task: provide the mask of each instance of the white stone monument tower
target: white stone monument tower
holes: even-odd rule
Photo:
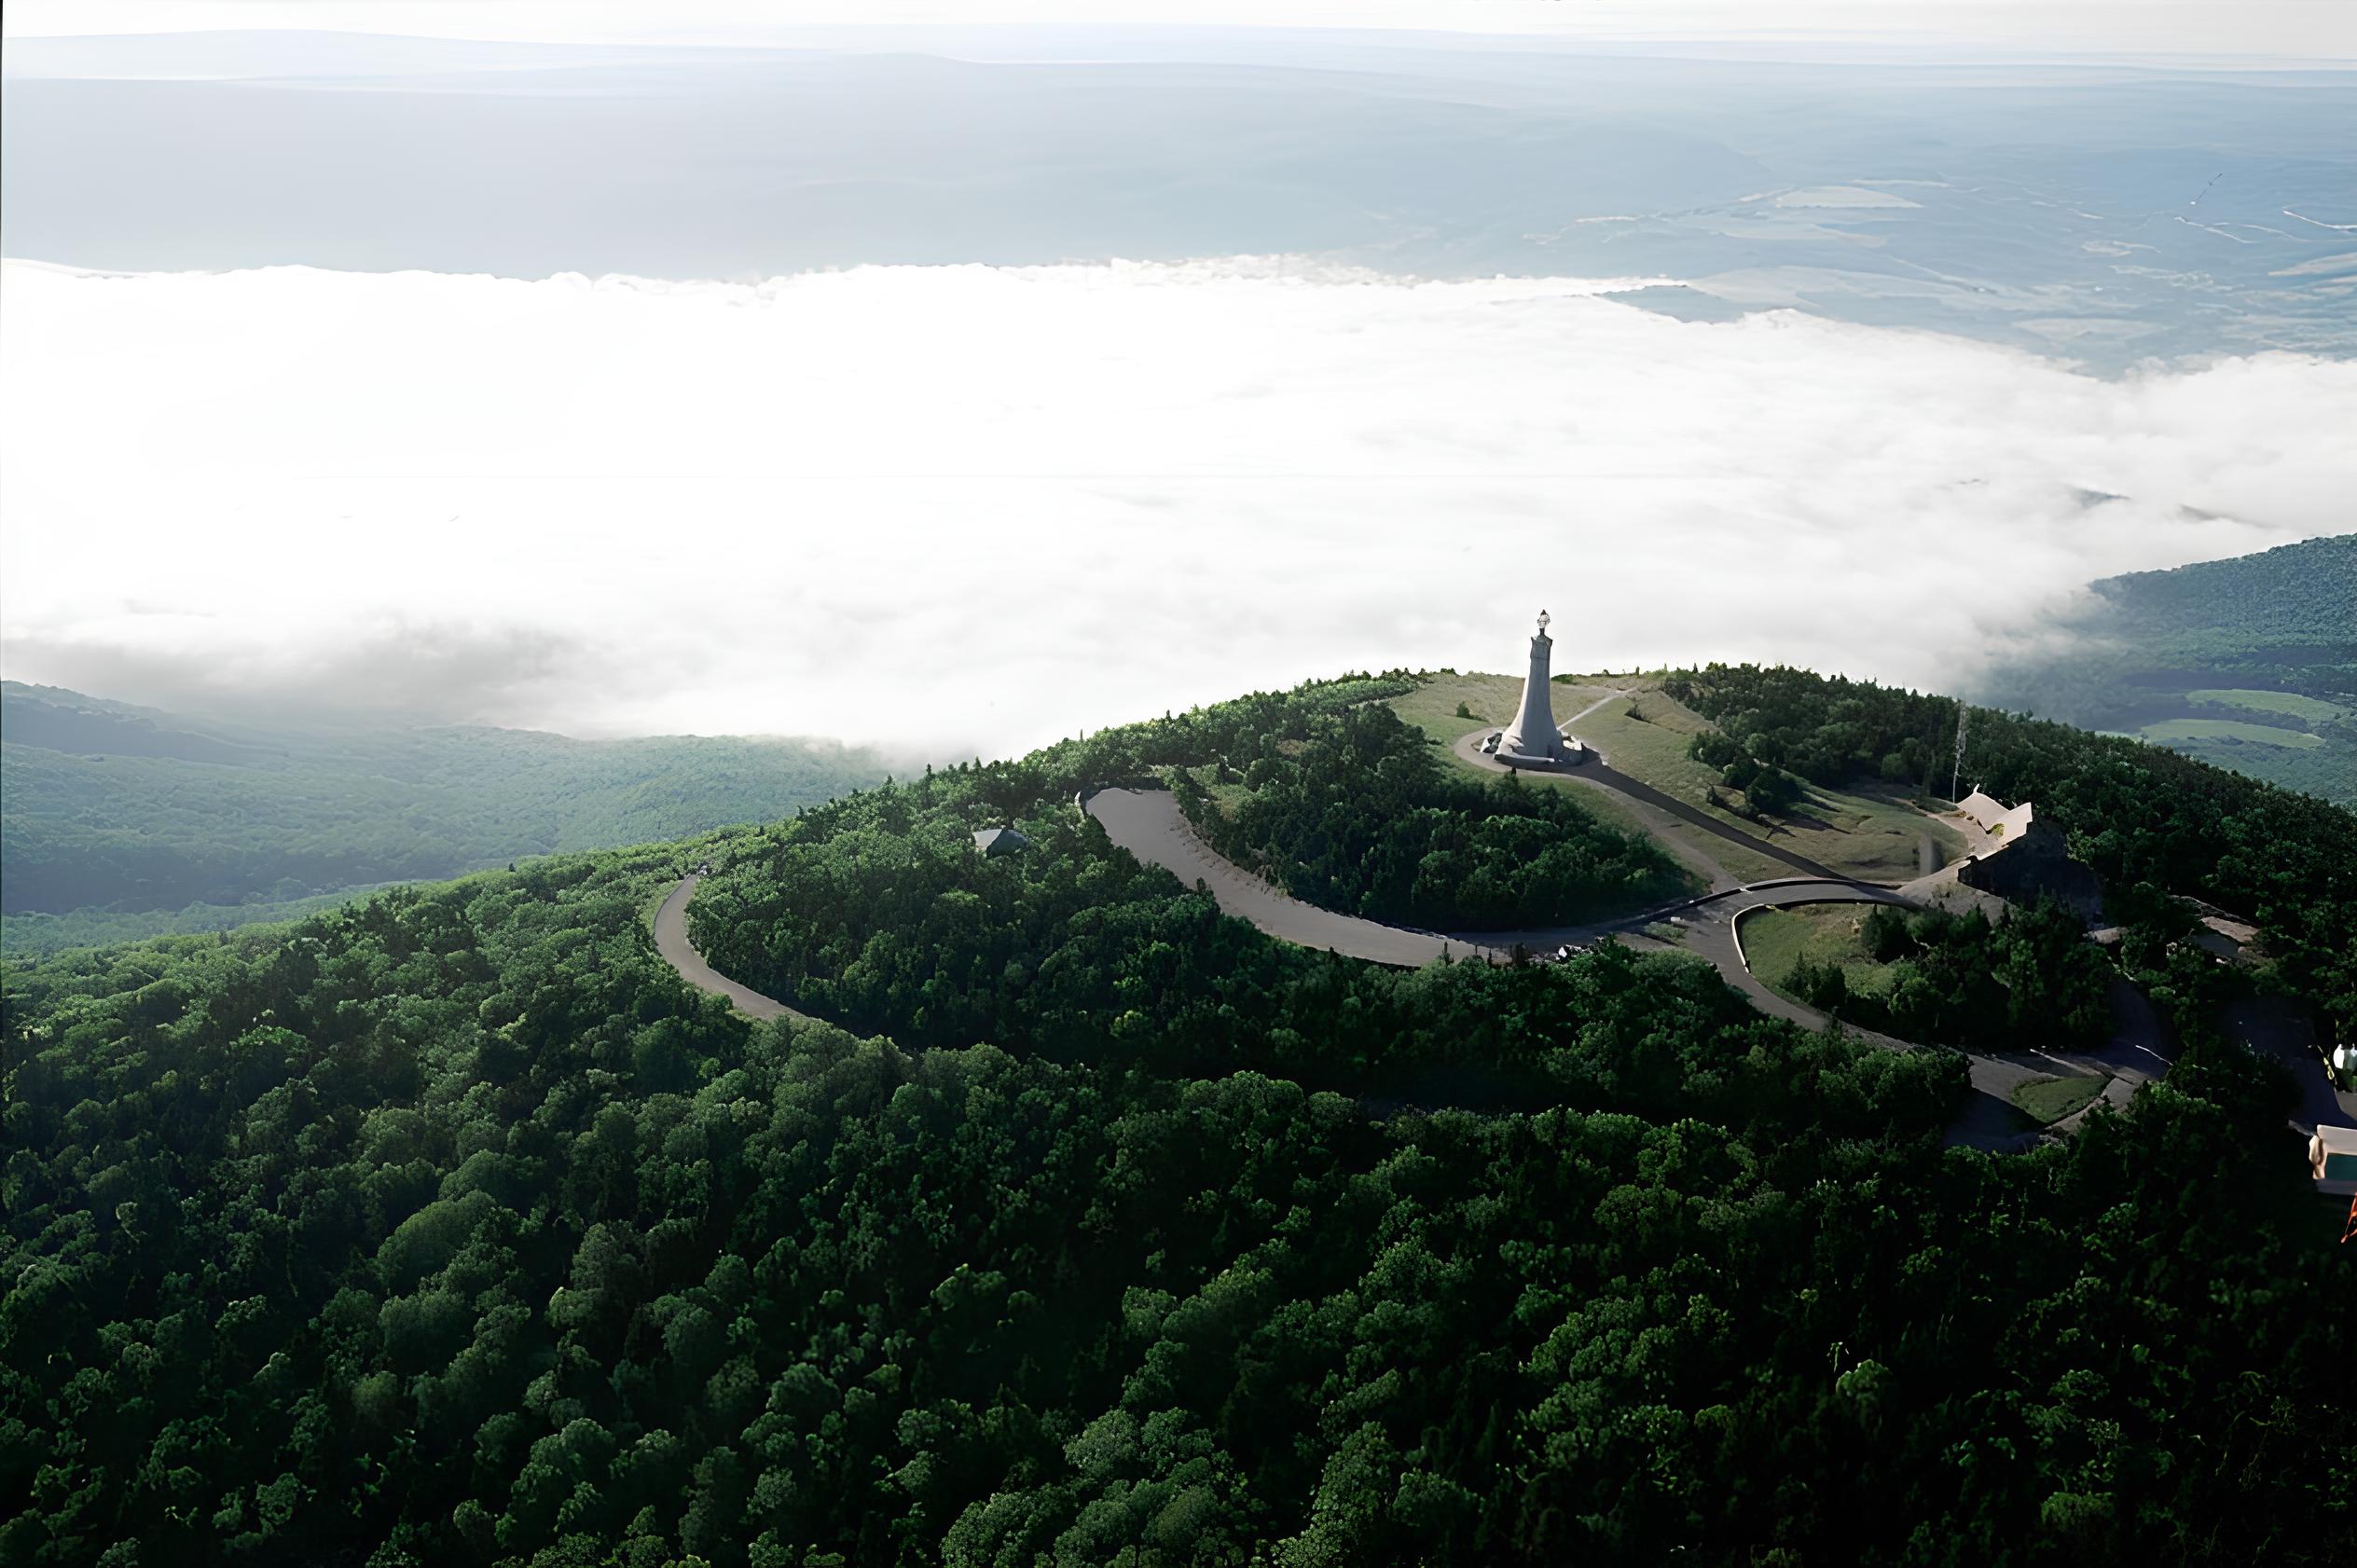
[[[1524,766],[1559,766],[1576,763],[1583,755],[1579,743],[1562,736],[1551,713],[1550,615],[1543,610],[1537,617],[1537,629],[1530,643],[1528,671],[1517,718],[1498,737],[1495,754],[1500,762]]]

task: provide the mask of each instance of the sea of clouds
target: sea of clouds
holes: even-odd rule
[[[583,733],[755,732],[832,735],[930,759],[1015,751],[1066,734],[1318,675],[1397,666],[1518,669],[1534,613],[1553,612],[1559,669],[1759,658],[1954,690],[2096,576],[2248,552],[2349,527],[2357,477],[2357,364],[2277,354],[2100,378],[2001,347],[1776,312],[1719,324],[1682,323],[1613,300],[1609,283],[1560,280],[1420,282],[1271,259],[1168,266],[875,268],[734,284],[271,270],[118,276],[9,262],[0,319],[0,551],[7,674],[164,707],[226,697],[370,707]]]

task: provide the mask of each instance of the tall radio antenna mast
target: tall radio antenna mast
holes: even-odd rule
[[[1951,778],[1950,801],[1958,799],[1957,791],[1960,785],[1962,761],[1964,754],[1969,708],[1960,697],[1957,701],[1957,720]]]

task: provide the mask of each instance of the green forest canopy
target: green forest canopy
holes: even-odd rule
[[[1110,846],[1070,804],[1079,786],[1186,764],[1381,690],[1363,680],[1261,698],[851,797],[760,832],[534,861],[278,927],[69,955],[6,970],[6,1255],[0,1268],[0,1561],[576,1564],[1101,1563],[2345,1561],[2351,1541],[2357,1259],[2307,1186],[2281,1079],[2206,1026],[2226,973],[2180,951],[2145,977],[2185,1035],[2170,1078],[2063,1145],[2008,1159],[1940,1145],[1964,1084],[1952,1054],[1885,1052],[1764,1018],[1694,961],[1605,949],[1561,966],[1389,972],[1276,945]],[[2291,942],[2347,930],[2349,818],[2163,754],[2102,851],[2109,873],[2198,891],[2247,873],[2186,834],[2276,833],[2264,893],[2286,982],[2314,994],[2339,971]],[[747,1022],[683,985],[651,950],[642,911],[684,865],[729,866],[695,907],[708,951],[896,1038]],[[1694,698],[1790,732],[1798,765],[1833,765],[1911,702],[1786,673],[1708,671]],[[2016,739],[2052,797],[2098,804],[2137,754],[2028,725]],[[1033,852],[954,859],[954,833],[983,819],[1021,821]],[[1382,1097],[1406,1088],[1471,1107],[1410,1112]]]

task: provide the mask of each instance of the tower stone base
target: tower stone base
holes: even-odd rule
[[[1588,759],[1589,751],[1576,737],[1559,736],[1556,747],[1551,750],[1534,751],[1508,748],[1503,739],[1493,753],[1496,760],[1512,767],[1533,769],[1555,769],[1578,766]]]

